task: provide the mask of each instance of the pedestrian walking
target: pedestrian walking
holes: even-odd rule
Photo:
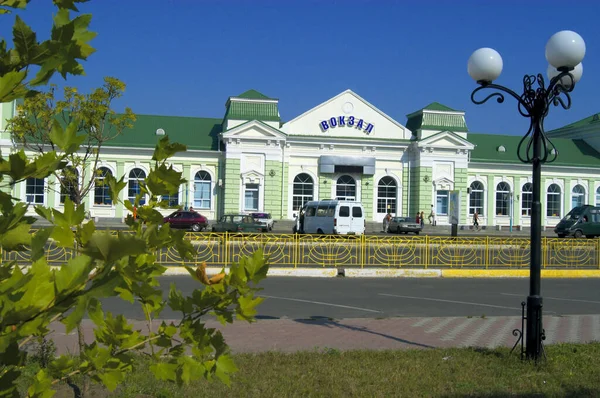
[[[424,213],[425,212],[421,211],[420,216],[420,224],[421,228],[424,228]]]
[[[476,209],[473,215],[473,223],[474,229],[478,230],[478,231],[480,230],[478,214],[477,210]]]
[[[386,233],[388,232],[389,227],[389,223],[391,219],[391,214],[388,212],[385,216],[383,220],[383,232]]]
[[[431,205],[431,209],[430,214],[428,218],[430,225],[436,226],[435,212],[434,205]]]
[[[415,222],[420,225],[421,222],[420,218],[420,214],[421,213],[417,212]]]

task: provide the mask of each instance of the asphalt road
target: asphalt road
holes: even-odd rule
[[[517,316],[521,314],[521,301],[525,300],[529,289],[529,279],[483,279],[339,278],[269,277],[261,285],[264,289],[260,294],[267,298],[258,308],[258,317],[264,319],[277,318],[303,319],[324,317],[337,319],[348,318],[412,317],[487,316]],[[544,299],[544,313],[558,315],[600,314],[600,279],[544,279],[542,283],[542,295]],[[143,319],[143,314],[138,305],[131,305],[117,298],[103,300],[103,308],[116,314],[124,314],[130,319]],[[200,285],[189,277],[161,277],[161,286],[167,296],[170,283],[174,283],[185,294],[189,294]],[[166,308],[160,317],[165,319],[174,318],[177,314]]]

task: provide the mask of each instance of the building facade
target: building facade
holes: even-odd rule
[[[303,204],[310,200],[338,198],[362,201],[368,220],[381,221],[386,213],[413,217],[422,210],[428,217],[433,204],[438,224],[449,224],[454,205],[459,214],[459,225],[471,225],[472,213],[478,212],[481,226],[529,226],[532,196],[531,167],[520,162],[516,154],[521,136],[469,133],[464,113],[435,102],[407,116],[406,125],[399,123],[349,89],[286,122],[281,119],[277,100],[251,89],[242,94],[226,99],[224,118],[182,117],[139,115],[133,127],[106,145],[101,154],[101,173],[93,178],[100,179],[109,172],[118,178],[125,176],[127,187],[122,194],[124,199],[136,197],[139,180],[147,175],[153,150],[158,140],[166,133],[171,141],[186,144],[189,151],[175,155],[172,162],[188,182],[168,200],[173,206],[193,208],[213,220],[226,213],[270,212],[275,219],[291,219]],[[553,226],[574,206],[582,204],[600,205],[600,146],[598,114],[548,133],[559,152],[556,162],[543,166],[542,221],[545,226]],[[34,179],[15,185],[13,195],[23,201],[60,208],[66,196],[53,176],[46,179]],[[127,211],[121,204],[112,204],[106,188],[98,185],[84,202],[93,217],[123,219]],[[15,103],[0,104],[0,148],[5,155],[15,149],[5,122],[16,113]]]

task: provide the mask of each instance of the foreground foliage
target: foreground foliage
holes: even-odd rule
[[[159,397],[163,398],[212,397],[391,397],[395,396],[410,397],[500,397],[509,396],[532,397],[600,397],[600,368],[596,365],[600,359],[600,343],[586,344],[562,344],[547,347],[548,362],[539,366],[519,360],[518,356],[504,348],[492,350],[474,348],[394,351],[360,351],[342,352],[331,349],[319,349],[312,352],[289,354],[278,353],[244,354],[233,356],[240,371],[234,375],[231,388],[201,380],[182,387],[154,380],[150,370],[152,363],[145,359],[140,365],[140,370],[127,376],[123,384],[113,394],[101,389],[94,391],[96,397]]]

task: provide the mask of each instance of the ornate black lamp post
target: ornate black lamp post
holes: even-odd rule
[[[549,65],[547,72],[550,81],[547,88],[542,74],[523,76],[523,93],[520,95],[503,86],[491,83],[501,74],[503,63],[500,54],[491,48],[482,48],[475,51],[468,60],[468,74],[480,85],[471,93],[471,100],[476,104],[482,104],[493,97],[501,104],[504,100],[503,92],[517,99],[519,113],[530,120],[530,127],[520,142],[517,149],[519,159],[523,162],[532,164],[532,174],[533,196],[531,215],[530,270],[530,288],[526,303],[525,352],[527,359],[538,360],[542,354],[544,334],[542,323],[541,271],[541,205],[540,201],[541,185],[541,164],[554,161],[558,155],[556,148],[545,134],[543,124],[551,105],[560,105],[565,109],[569,109],[571,105],[570,93],[581,76],[583,71],[581,62],[585,54],[585,42],[577,33],[570,31],[562,31],[553,35],[548,41],[545,52]],[[481,100],[475,98],[476,94],[483,89],[497,90]],[[538,87],[533,87],[536,82]]]

